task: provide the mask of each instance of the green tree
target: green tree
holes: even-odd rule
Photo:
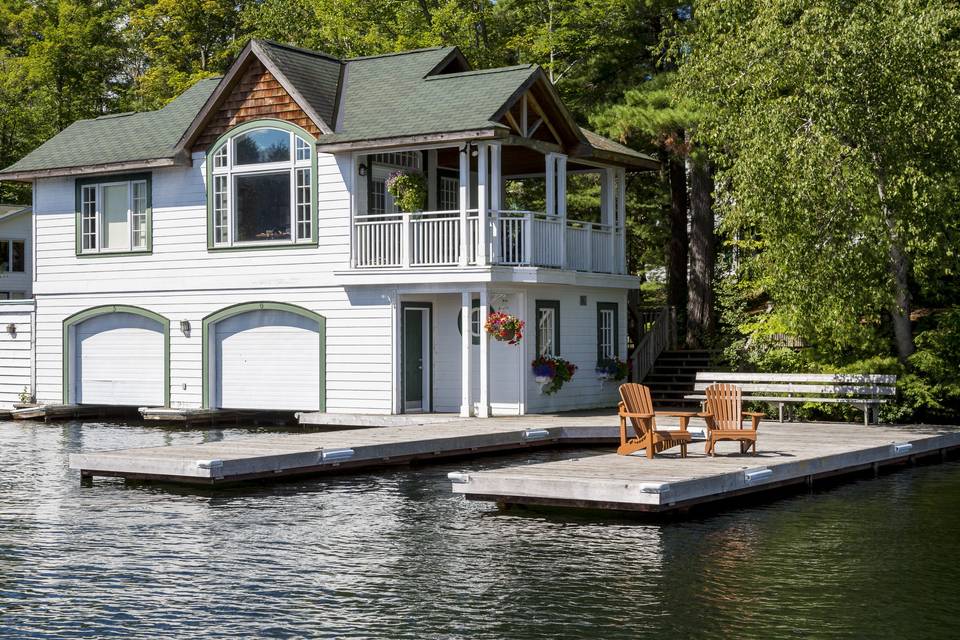
[[[200,79],[223,73],[232,61],[238,47],[243,45],[248,36],[242,29],[243,7],[253,0],[153,0],[145,2],[134,0],[134,5],[130,10],[125,29],[127,70],[132,74],[133,92],[129,103],[138,110],[149,110],[158,108],[184,91]],[[290,15],[290,21],[296,20],[298,16]]]
[[[775,305],[775,320],[838,354],[871,351],[887,326],[892,329],[897,357],[905,363],[915,348],[910,316],[914,294],[938,278],[957,276],[958,217],[956,175],[960,154],[960,11],[956,4],[930,0],[704,0],[696,5],[696,16],[677,40],[683,61],[679,73],[682,95],[705,105],[706,116],[696,134],[715,151],[719,167],[718,203],[726,233],[749,242],[742,273],[753,276]]]

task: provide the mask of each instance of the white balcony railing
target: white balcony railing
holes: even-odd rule
[[[562,218],[532,211],[500,210],[488,212],[488,264],[558,268],[597,273],[625,273],[623,233],[610,225]],[[383,214],[358,216],[354,223],[354,264],[356,268],[391,268],[476,265],[479,251],[479,221],[478,210],[467,211],[466,238],[463,238],[461,213],[457,211],[435,211],[410,214]],[[461,260],[463,244],[467,247],[466,261]]]

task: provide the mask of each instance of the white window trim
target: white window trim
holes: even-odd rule
[[[211,224],[214,224],[213,246],[217,248],[229,247],[246,248],[308,244],[312,244],[314,232],[313,191],[316,187],[312,167],[314,151],[309,141],[294,132],[267,125],[246,130],[227,138],[210,158],[211,166],[211,180],[215,180],[217,176],[227,176],[226,204],[227,216],[227,241],[216,242],[216,213],[215,202],[211,203],[213,213]],[[236,241],[237,233],[237,218],[235,209],[236,177],[262,174],[283,174],[289,174],[290,204],[290,240],[252,241]],[[234,165],[234,144],[237,137],[264,130],[278,131],[288,134],[291,160],[283,162]],[[308,217],[310,233],[305,237],[300,237],[298,216],[299,210],[297,178],[298,172],[304,169],[308,171],[309,178],[308,182],[309,196],[307,203],[309,213]],[[226,148],[226,166],[217,167],[215,158]],[[297,142],[301,140],[309,151],[306,158],[298,160],[299,152],[304,147]],[[211,194],[216,195],[215,184],[211,188]]]
[[[106,255],[124,253],[150,253],[149,241],[150,229],[146,230],[144,246],[134,247],[133,202],[134,184],[144,184],[144,202],[145,224],[150,224],[150,217],[146,212],[149,208],[150,197],[148,191],[147,179],[138,179],[85,184],[81,185],[80,240],[80,253],[84,255],[101,254]],[[123,185],[127,186],[127,248],[109,249],[102,248],[103,216],[102,206],[103,200],[103,188]],[[95,226],[94,237],[95,247],[89,248],[84,246],[84,233],[83,224],[85,215],[83,209],[84,202],[83,193],[87,189],[93,189],[95,193],[94,212]]]
[[[616,352],[615,343],[616,337],[614,336],[615,314],[612,309],[600,309],[601,324],[600,331],[601,340],[600,349],[604,359],[612,359],[616,357]]]
[[[544,338],[541,345],[537,344],[538,356],[556,357],[556,341],[555,328],[556,326],[555,309],[551,307],[540,307],[537,314],[538,330],[540,335]]]

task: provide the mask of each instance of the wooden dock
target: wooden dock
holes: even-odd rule
[[[435,460],[492,451],[515,451],[564,443],[577,444],[614,443],[618,437],[617,419],[609,414],[582,416],[536,416],[448,421],[404,426],[356,429],[303,434],[282,434],[241,436],[231,440],[185,446],[167,446],[72,454],[69,463],[71,469],[79,470],[84,479],[98,476],[209,485],[378,467],[421,460]]]
[[[740,455],[737,443],[718,443],[716,458],[704,455],[702,442],[694,442],[686,459],[680,458],[678,448],[660,454],[654,459],[601,453],[564,460],[485,471],[448,474],[454,491],[474,500],[485,500],[500,503],[622,511],[665,512],[802,483],[811,483],[822,478],[864,471],[929,456],[944,456],[951,450],[960,448],[960,427],[906,427],[763,422],[759,428],[758,455]]]

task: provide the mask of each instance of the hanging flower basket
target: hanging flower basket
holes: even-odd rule
[[[403,171],[397,171],[390,174],[385,181],[386,190],[393,198],[395,204],[400,211],[409,212],[423,211],[427,197],[427,184],[422,174]]]
[[[624,380],[628,377],[629,369],[627,363],[615,357],[599,361],[596,368],[596,372],[599,378],[604,381],[617,381]]]
[[[517,345],[522,339],[525,322],[513,315],[501,312],[492,312],[488,316],[485,326],[485,330],[490,336],[499,341],[505,342],[511,345]]]
[[[545,395],[550,395],[560,390],[566,381],[571,380],[577,369],[576,365],[559,357],[541,356],[530,363],[538,383],[543,385],[541,390]]]

